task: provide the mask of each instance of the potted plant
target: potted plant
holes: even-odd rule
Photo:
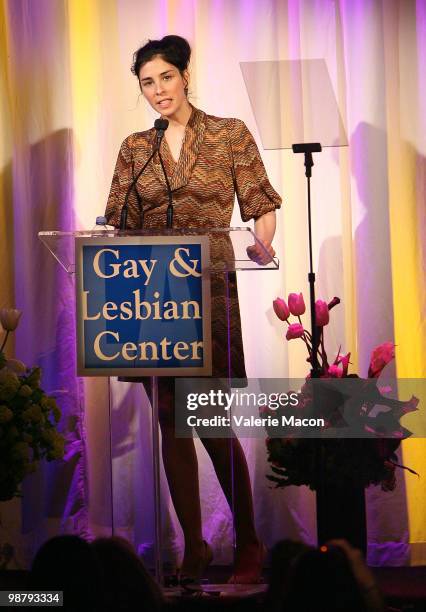
[[[324,418],[325,429],[341,426],[343,417],[342,406],[342,396],[334,392],[326,382],[331,379],[354,380],[354,399],[349,403],[345,395],[345,406],[349,406],[359,435],[351,438],[322,436],[300,437],[289,432],[279,438],[267,427],[268,437],[266,441],[267,453],[273,474],[266,477],[279,488],[294,485],[306,485],[316,492],[318,542],[322,543],[330,538],[343,537],[366,553],[365,487],[380,484],[383,491],[391,491],[396,487],[395,467],[405,468],[397,463],[396,451],[401,440],[411,434],[398,421],[403,414],[417,410],[418,399],[414,397],[405,402],[383,395],[377,385],[377,381],[383,369],[394,357],[395,344],[387,342],[375,348],[371,356],[367,379],[359,379],[358,374],[349,374],[350,354],[341,355],[339,350],[334,360],[329,363],[324,343],[324,329],[329,322],[330,310],[341,302],[336,296],[329,304],[322,300],[316,300],[316,318],[319,336],[318,361],[320,368],[319,392],[314,403],[314,380],[307,377],[306,382],[298,394],[297,413],[299,417],[315,414]],[[287,325],[286,340],[299,339],[305,343],[308,353],[307,362],[312,364],[312,336],[302,323],[301,317],[305,312],[304,295],[291,293],[286,301],[278,297],[273,304],[276,315]],[[372,415],[376,404],[386,405],[389,409],[381,415]],[[279,412],[288,409],[279,409],[273,413],[280,418]]]
[[[35,472],[41,459],[50,461],[63,458],[64,452],[64,437],[59,433],[57,426],[61,416],[61,412],[54,398],[46,394],[40,385],[41,371],[39,367],[28,368],[19,360],[7,358],[4,351],[9,334],[17,328],[21,314],[19,310],[2,308],[0,312],[0,321],[4,334],[0,349],[0,501],[5,501],[20,495],[20,485],[27,474]]]

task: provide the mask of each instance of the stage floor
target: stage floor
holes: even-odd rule
[[[167,599],[174,602],[175,609],[194,609],[198,607],[204,610],[214,610],[224,607],[229,607],[233,610],[258,611],[264,610],[264,600],[267,587],[267,571],[265,571],[265,583],[257,585],[227,585],[226,581],[230,575],[230,568],[222,566],[214,566],[209,569],[206,582],[202,583],[200,592],[189,593],[177,588],[169,588],[164,591]],[[415,567],[390,567],[372,568],[387,604],[399,610],[409,607],[410,612],[426,612],[426,565]],[[26,589],[28,572],[17,570],[0,570],[0,590],[15,589]]]
[[[426,612],[426,565],[416,567],[377,567],[371,568],[374,574],[388,606],[396,607],[397,610],[410,606],[410,612]],[[199,593],[193,592],[193,599],[200,601],[208,602],[226,605],[235,604],[237,609],[239,601],[253,610],[262,610],[267,586],[268,573],[266,569],[264,576],[265,583],[257,585],[227,585],[226,581],[231,573],[231,569],[223,566],[214,566],[209,568],[206,581],[201,584]],[[191,597],[190,593],[186,593],[180,589],[165,589],[165,596],[174,600],[180,597]]]

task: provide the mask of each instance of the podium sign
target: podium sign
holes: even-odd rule
[[[207,236],[113,236],[75,237],[76,272],[77,346],[78,375],[85,376],[174,376],[211,375],[211,326],[209,269],[210,265],[209,242]]]

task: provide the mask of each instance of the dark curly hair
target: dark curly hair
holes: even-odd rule
[[[138,77],[141,67],[155,57],[160,56],[167,62],[175,66],[179,70],[181,74],[188,68],[191,54],[191,48],[187,40],[182,37],[175,35],[168,35],[159,40],[150,40],[143,46],[136,51],[133,56],[132,73]]]

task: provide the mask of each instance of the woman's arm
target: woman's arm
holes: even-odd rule
[[[271,245],[275,230],[276,221],[275,210],[281,206],[281,198],[271,185],[267,176],[266,171],[254,138],[243,122],[234,118],[230,122],[229,137],[234,184],[241,213],[241,217],[244,222],[255,218],[255,236],[263,243],[264,249],[258,243],[247,248],[247,254],[254,261],[260,264],[267,264],[276,253]]]
[[[261,240],[266,246],[271,246],[272,241],[275,234],[276,224],[276,215],[275,210],[266,213],[255,220],[254,229],[257,238]]]
[[[247,254],[252,260],[259,264],[267,264],[275,254],[275,251],[272,246],[272,241],[275,233],[276,225],[276,216],[275,209],[262,215],[255,220],[254,231],[256,236],[263,244],[264,250],[257,243],[254,245],[247,248]],[[267,255],[265,252],[266,249]]]

